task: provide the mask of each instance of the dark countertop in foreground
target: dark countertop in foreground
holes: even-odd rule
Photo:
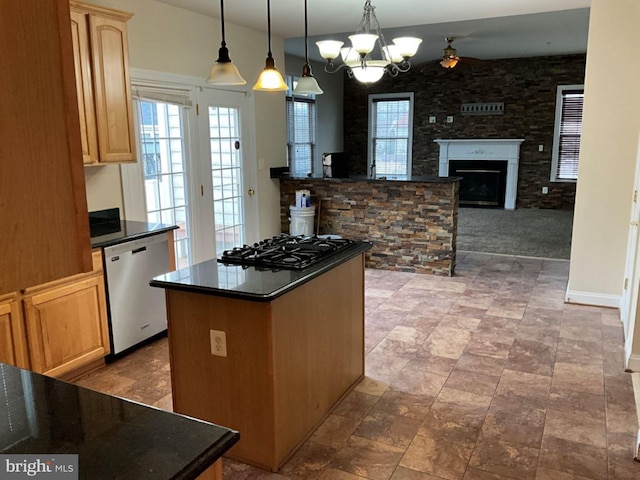
[[[116,228],[106,230],[106,233],[100,232],[92,232],[91,243],[91,248],[103,248],[133,240],[135,240],[173,230],[178,228],[178,226],[164,224],[122,220]]]
[[[37,454],[43,462],[62,454],[78,454],[80,479],[94,480],[133,479],[140,480],[195,479],[239,440],[238,432],[216,425],[100,393],[25,370],[0,363],[0,382],[6,386],[6,401],[0,404],[0,414],[5,416],[10,408],[12,421],[10,430],[0,432],[0,451],[4,454]]]
[[[270,301],[333,268],[369,250],[373,246],[368,242],[357,241],[355,244],[319,262],[301,270],[285,270],[261,269],[253,267],[223,264],[214,259],[156,277],[149,283],[155,287],[255,301]]]

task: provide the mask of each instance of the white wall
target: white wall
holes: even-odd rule
[[[135,14],[128,24],[130,67],[204,78],[208,76],[211,68],[217,57],[221,39],[219,20],[151,0],[91,0],[92,3],[127,11]],[[284,93],[252,92],[255,104],[255,119],[256,157],[245,160],[258,169],[258,158],[264,159],[264,168],[257,171],[261,209],[260,214],[260,238],[268,237],[280,231],[279,205],[279,190],[277,182],[269,178],[269,167],[286,165],[286,137]],[[248,83],[243,89],[250,92],[264,66],[268,48],[266,33],[253,30],[226,22],[226,39],[231,57]],[[116,206],[122,207],[122,194],[118,166],[85,168],[89,211]],[[283,39],[272,36],[272,50],[277,66],[281,71],[284,66]],[[265,10],[265,32],[266,26],[266,5]]]
[[[311,61],[311,65],[313,74],[324,93],[316,96],[317,116],[316,157],[314,165],[314,176],[322,178],[321,157],[324,152],[336,152],[343,151],[343,93],[344,75],[342,71],[335,74],[329,74],[324,71],[324,64]],[[286,73],[295,76],[301,76],[305,58],[285,54]]]

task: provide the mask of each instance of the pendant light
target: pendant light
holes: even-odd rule
[[[270,0],[267,0],[268,41],[268,54],[265,67],[258,79],[257,83],[253,86],[253,90],[262,91],[286,91],[288,88],[281,75],[275,66],[275,62],[272,55],[271,46],[271,30],[270,7]]]
[[[225,37],[224,8],[224,0],[220,0],[221,20],[222,40],[218,58],[212,69],[210,74],[206,81],[207,83],[215,85],[244,85],[246,82],[239,72],[237,68],[232,62],[229,56],[229,52],[226,46]]]
[[[305,38],[305,63],[303,67],[302,76],[298,81],[293,91],[293,95],[306,95],[311,94],[318,95],[323,93],[323,91],[319,86],[312,74],[312,70],[308,58],[308,31],[307,8],[307,0],[304,0],[304,16]]]

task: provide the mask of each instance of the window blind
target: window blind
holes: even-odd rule
[[[152,101],[171,104],[186,107],[193,107],[192,93],[191,90],[184,90],[176,88],[167,88],[142,85],[132,85],[132,97],[140,101]]]
[[[315,153],[316,109],[315,99],[302,99],[295,97],[287,97],[287,141],[288,147],[289,165],[291,172],[294,176],[306,176],[312,172],[313,160]]]
[[[409,125],[410,99],[382,99],[373,99],[373,132],[372,136],[373,156],[376,177],[384,176],[395,177],[407,177],[409,173]]]
[[[559,130],[558,146],[558,157],[556,175],[557,179],[577,179],[580,149],[580,141],[582,129],[583,100],[584,96],[583,90],[564,90],[562,93],[562,106]]]

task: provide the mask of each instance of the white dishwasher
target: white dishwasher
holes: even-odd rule
[[[166,330],[167,324],[164,289],[149,287],[149,281],[154,277],[170,271],[168,236],[166,232],[103,248],[104,255],[111,338],[111,354],[116,355],[145,340]]]

